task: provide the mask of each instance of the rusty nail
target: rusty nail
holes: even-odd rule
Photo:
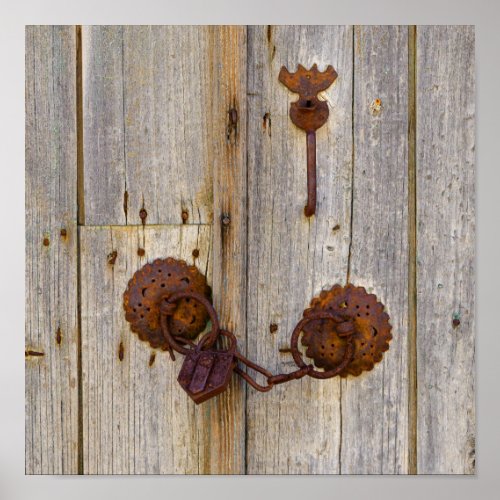
[[[290,104],[290,118],[295,125],[306,132],[307,156],[307,189],[308,197],[304,212],[307,217],[314,215],[316,208],[316,130],[325,124],[329,115],[328,104],[324,101],[320,101],[316,95],[320,92],[325,90],[337,79],[337,73],[330,64],[324,72],[319,72],[316,63],[307,71],[300,63],[295,73],[290,73],[284,65],[281,69],[279,75],[279,81],[293,92],[299,94],[299,100]]]
[[[189,214],[187,210],[183,210],[181,214],[181,216],[183,224],[185,224],[187,221],[189,217]]]
[[[64,238],[67,236],[67,230],[64,228],[63,227],[60,231],[60,236]]]
[[[228,113],[229,114],[229,118],[231,125],[235,126],[237,124],[238,118],[238,114],[236,109],[235,108],[231,108]]]
[[[25,350],[25,357],[40,357],[45,355],[45,353],[32,350]]]
[[[43,240],[43,245],[45,246],[49,246],[50,242],[49,238],[47,237],[46,236]]]
[[[138,256],[142,257],[143,256],[145,255],[145,250],[142,248],[138,248],[137,252]]]
[[[194,258],[198,258],[199,256],[199,251],[198,249],[194,249],[192,252],[193,259]]]
[[[110,254],[109,253],[107,257],[108,259],[108,264],[113,265],[115,264],[117,257],[118,254],[116,250],[113,250]]]
[[[278,325],[274,323],[272,323],[269,328],[270,332],[271,333],[275,333],[278,329]]]
[[[228,226],[229,225],[231,221],[230,216],[229,214],[223,214],[221,218],[221,221],[224,226]]]
[[[145,208],[141,208],[139,215],[143,225],[145,225],[147,216],[148,215],[146,210]]]

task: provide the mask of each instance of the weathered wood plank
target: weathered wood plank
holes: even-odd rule
[[[182,133],[189,133],[189,139],[197,148],[191,147],[190,142],[178,140],[177,148],[188,148],[181,156],[171,156],[170,160],[175,167],[175,178],[182,177],[178,184],[173,178],[167,182],[171,197],[167,207],[163,194],[151,185],[148,190],[161,214],[175,222],[181,221],[181,208],[174,215],[172,197],[179,195],[180,199],[191,199],[193,204],[181,206],[189,214],[196,213],[195,222],[211,220],[213,211],[217,212],[214,228],[214,243],[211,257],[217,270],[213,284],[214,298],[222,324],[234,331],[243,347],[245,336],[246,289],[244,281],[246,274],[246,149],[245,108],[246,92],[246,27],[223,27],[193,28],[194,27],[124,29],[124,45],[130,44],[129,55],[124,59],[130,67],[137,66],[131,73],[147,73],[147,69],[138,68],[141,64],[155,70],[149,83],[125,83],[125,88],[142,89],[142,85],[153,87],[161,79],[157,60],[167,49],[178,57],[191,61],[190,66],[186,66],[184,77],[168,90],[170,96],[144,95],[135,90],[136,107],[141,107],[140,100],[144,98],[144,119],[150,119],[156,109],[159,116],[168,116],[172,103],[185,93],[196,97],[196,104],[188,104],[187,116],[174,119]],[[199,473],[244,473],[245,418],[244,395],[239,380],[235,379],[227,393],[204,405],[204,421],[198,424],[197,453],[198,458],[196,471],[185,464],[177,468]],[[98,36],[109,36],[110,40],[103,42],[96,41],[98,48],[92,49],[95,54],[102,53],[102,46],[111,47],[119,31],[87,31],[87,45],[92,45]],[[127,173],[137,186],[148,186],[145,175],[150,176],[143,163],[134,164],[135,170],[129,171],[130,162],[127,156]],[[192,190],[200,177],[210,184],[202,197],[183,194],[183,182]],[[137,135],[136,149],[143,147],[141,160],[153,157],[157,153],[149,148],[146,135]],[[105,100],[104,90],[94,81],[87,82],[100,100]],[[116,100],[109,103],[114,109],[128,99],[111,88]],[[156,51],[155,61],[144,61],[144,51]],[[169,148],[159,142],[155,147],[165,155]],[[156,221],[150,219],[150,211],[146,202],[147,223]],[[193,59],[191,52],[196,44],[198,56]],[[174,49],[178,44],[185,45],[185,52]],[[208,155],[201,161],[190,155]],[[201,87],[193,92],[193,80]],[[206,213],[201,205],[195,207],[196,202],[206,204]],[[158,93],[165,92],[166,79]],[[104,190],[113,193],[113,187],[105,186]],[[156,470],[145,466],[142,470],[149,472]],[[216,189],[217,195],[212,199],[212,189]],[[199,66],[201,60],[205,65],[202,72]],[[99,194],[94,191],[90,196],[99,198]],[[175,61],[171,63],[171,73],[176,65]],[[132,191],[127,187],[130,203]],[[207,100],[203,101],[203,92],[207,93]],[[222,224],[222,219],[229,220],[229,224]],[[84,66],[85,70],[85,41],[84,37]],[[128,145],[128,131],[124,139]],[[91,175],[86,167],[85,176]],[[89,209],[88,204],[85,211],[88,217]],[[190,214],[187,223],[193,221]],[[167,467],[160,470],[174,470]],[[140,77],[131,75],[129,79]]]
[[[208,26],[94,26],[82,28],[83,77],[84,160],[85,168],[85,224],[139,224],[141,208],[147,211],[147,223],[157,224],[180,223],[206,223],[212,221],[213,205],[212,167],[208,159],[210,145],[207,130],[207,115],[214,91],[208,83]]]
[[[131,227],[82,227],[80,231],[81,243],[82,313],[83,450],[84,472],[88,474],[191,474],[205,471],[206,427],[209,423],[215,428],[210,431],[215,433],[222,424],[206,418],[207,406],[196,407],[176,381],[182,360],[180,355],[174,363],[166,352],[154,351],[131,332],[123,311],[123,293],[132,274],[146,263],[160,257],[174,256],[196,264],[199,269],[210,276],[210,248],[211,228],[204,225],[184,225],[180,226]],[[115,251],[116,258],[112,265],[107,257]],[[199,257],[194,260],[192,253],[195,248],[199,250]],[[138,248],[146,250],[143,258],[138,255]]]
[[[408,335],[408,196],[408,26],[360,26],[355,28],[354,45],[354,133],[354,160],[352,228],[349,279],[354,284],[363,286],[385,304],[393,327],[393,337],[389,350],[371,372],[364,372],[361,376],[342,380],[342,423],[341,472],[349,474],[398,474],[408,472],[408,366],[407,359]]]
[[[417,28],[417,58],[416,63],[417,87],[417,242],[418,380],[418,473],[433,473],[472,474],[475,469],[475,404],[474,400],[475,274],[474,248],[475,244],[475,162],[474,158],[475,128],[474,28],[470,26],[423,26]]]
[[[209,29],[209,50],[211,107],[208,120],[210,137],[209,162],[213,169],[214,216],[213,231],[214,304],[219,314],[221,325],[234,333],[237,337],[240,350],[244,352],[246,344],[246,278],[247,228],[246,109],[247,30],[241,26],[214,26]],[[205,473],[245,473],[245,387],[236,375],[232,380],[228,391],[208,404],[207,418],[211,421],[205,430],[210,446],[205,449]]]
[[[352,28],[329,26],[249,27],[248,100],[248,293],[247,297],[248,357],[274,372],[287,372],[296,369],[291,356],[277,351],[289,345],[290,334],[311,299],[323,289],[346,280],[350,233],[352,154]],[[338,380],[321,381],[305,378],[276,388],[267,394],[257,393],[251,388],[247,393],[247,473],[339,473],[340,434],[340,384]],[[283,64],[293,71],[298,63],[309,66],[316,62],[321,70],[331,63],[340,76],[325,95],[332,108],[328,123],[317,132],[318,204],[316,217],[307,220],[303,210],[306,199],[306,135],[291,123],[288,113],[290,102],[297,98],[278,82],[278,73]],[[277,331],[270,333],[270,324],[277,325]]]
[[[26,277],[26,326],[25,335],[26,349],[25,394],[26,398],[25,427],[25,469],[27,474],[73,474],[78,472],[78,372],[77,283],[77,235],[76,228],[77,206],[76,191],[77,163],[76,116],[76,45],[75,26],[28,26],[26,30]]]

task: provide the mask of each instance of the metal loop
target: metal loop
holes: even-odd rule
[[[160,325],[164,336],[168,342],[170,347],[180,354],[187,355],[192,349],[186,349],[183,345],[188,343],[183,339],[173,336],[170,332],[168,321],[168,317],[172,315],[175,310],[171,306],[180,300],[186,298],[193,299],[205,307],[210,317],[212,324],[211,331],[207,333],[200,339],[199,343],[205,348],[209,348],[213,346],[219,334],[220,328],[217,314],[211,303],[202,295],[196,292],[185,291],[176,293],[166,298],[168,302],[162,302],[160,309]],[[172,351],[170,356],[173,356]]]
[[[303,361],[302,356],[298,349],[298,338],[304,326],[311,321],[322,319],[329,319],[335,322],[335,316],[328,312],[314,312],[316,313],[311,313],[297,324],[291,336],[291,353],[296,364],[300,368],[306,368],[309,366]],[[318,379],[327,379],[335,376],[342,372],[351,361],[354,354],[354,346],[352,340],[352,333],[344,336],[347,338],[347,343],[342,361],[336,368],[326,371],[321,371],[310,369],[307,374],[312,377]]]
[[[268,383],[267,387],[260,384],[244,371],[237,366],[234,371],[244,379],[248,383],[257,390],[261,392],[267,392],[272,388],[274,384],[270,383],[269,379],[273,376],[271,372],[251,361],[240,353],[241,352],[235,351],[235,357],[241,362],[257,372],[260,373],[266,377]]]
[[[230,346],[226,349],[217,349],[217,352],[224,353],[233,353],[236,357],[237,353],[236,349],[237,345],[237,339],[233,333],[223,329],[219,329],[219,334],[226,337],[230,339]],[[195,346],[195,349],[199,351],[205,348],[205,343],[210,340],[210,331],[209,334],[204,335],[200,340]]]

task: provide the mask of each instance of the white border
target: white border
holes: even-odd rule
[[[2,140],[0,168],[0,212],[2,216],[0,312],[1,316],[0,373],[1,388],[0,413],[0,496],[2,500],[29,499],[72,500],[116,498],[120,500],[157,497],[210,499],[283,498],[389,499],[396,498],[482,499],[494,497],[500,483],[500,453],[499,351],[498,302],[500,279],[499,195],[500,171],[498,158],[500,65],[498,61],[500,2],[481,0],[415,0],[411,3],[401,0],[326,0],[288,1],[256,0],[239,1],[206,0],[190,1],[152,0],[107,2],[103,0],[61,1],[32,1],[5,2],[2,6],[0,45],[2,66],[1,77],[0,136]],[[98,477],[24,476],[24,78],[24,24],[71,24],[85,24],[445,24],[476,24],[477,118],[478,223],[477,280],[477,390],[478,412],[477,477],[426,476],[414,477],[347,476],[215,477]]]

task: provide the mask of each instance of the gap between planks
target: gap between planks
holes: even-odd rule
[[[84,158],[83,151],[83,95],[82,72],[82,48],[81,25],[75,25],[76,35],[76,111],[77,157],[77,229],[76,233],[77,261],[77,364],[78,390],[78,428],[77,451],[77,470],[79,475],[83,475],[84,471],[83,454],[83,383],[82,360],[82,334],[81,311],[81,267],[80,263],[81,255],[80,251],[81,247],[81,242],[80,233],[78,227],[85,222],[84,201],[84,166],[83,162]]]
[[[408,27],[408,135],[408,244],[409,251],[408,274],[408,386],[408,473],[412,475],[417,474],[417,385],[417,270],[416,266],[417,250],[416,207],[417,200],[416,185],[416,26],[412,25]]]

